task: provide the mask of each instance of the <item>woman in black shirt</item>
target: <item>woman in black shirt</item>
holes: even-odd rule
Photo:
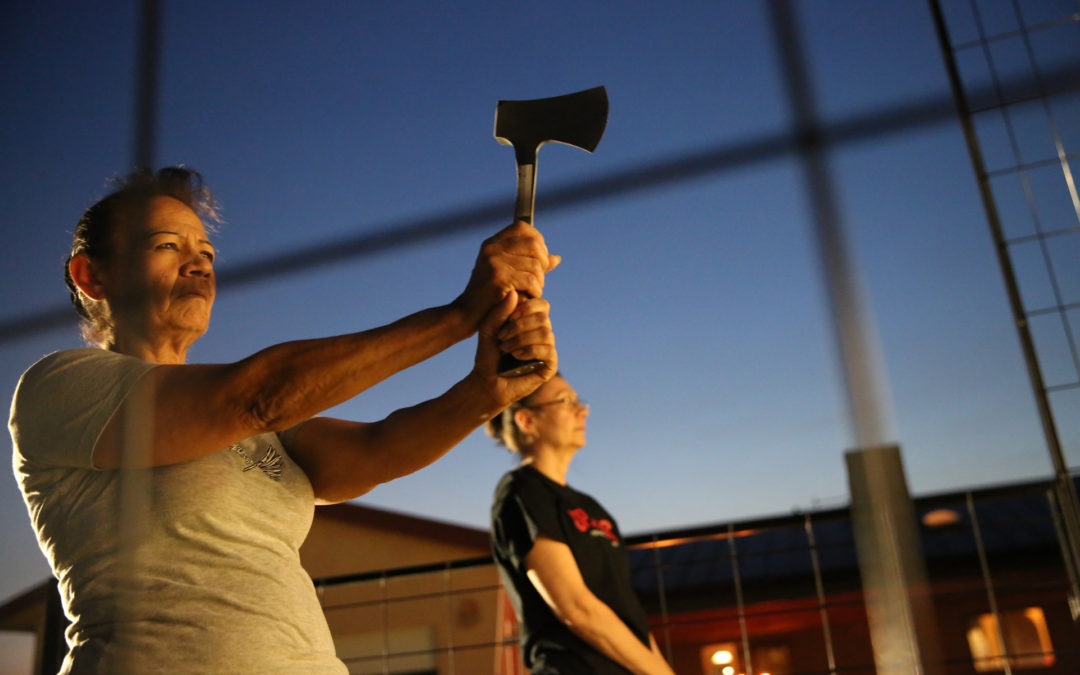
[[[492,546],[500,575],[522,626],[522,654],[533,675],[582,675],[623,674],[673,675],[648,631],[647,617],[630,584],[628,555],[615,521],[594,499],[566,485],[566,472],[575,452],[584,446],[588,409],[565,379],[558,374],[531,395],[515,403],[487,424],[488,433],[522,458],[520,466],[503,477],[497,487],[492,512]]]

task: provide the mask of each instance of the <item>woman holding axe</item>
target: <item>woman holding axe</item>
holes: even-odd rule
[[[207,329],[215,293],[214,250],[203,221],[214,216],[213,200],[198,174],[182,167],[136,173],[87,211],[77,225],[65,272],[73,303],[84,320],[90,348],[59,351],[42,358],[21,377],[12,405],[9,426],[14,443],[14,469],[42,549],[58,579],[64,610],[72,623],[67,630],[68,653],[60,673],[344,673],[311,580],[300,563],[298,550],[308,531],[316,504],[346,501],[435,461],[487,419],[552,377],[558,361],[543,291],[544,275],[558,263],[535,228],[519,222],[485,241],[464,292],[448,304],[414,313],[386,326],[351,334],[277,344],[230,364],[187,364],[187,350]],[[474,368],[442,395],[369,423],[319,417],[319,413],[479,332]],[[496,371],[501,351],[547,364],[522,377],[503,378]],[[264,318],[278,322],[283,311]]]
[[[485,429],[499,443],[521,456],[521,466],[505,475],[497,486],[492,511],[492,543],[496,564],[521,626],[522,656],[534,675],[673,675],[648,630],[647,617],[630,584],[629,558],[615,521],[597,501],[567,485],[566,474],[574,454],[584,446],[588,407],[564,378],[558,374],[535,391],[516,402],[488,422]]]

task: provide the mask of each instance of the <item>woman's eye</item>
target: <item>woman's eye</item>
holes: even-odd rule
[[[213,262],[214,258],[214,253],[209,251],[203,251],[202,250],[201,255],[207,259],[208,261]]]
[[[163,242],[157,245],[157,249],[165,249],[178,250],[177,245],[173,242]]]

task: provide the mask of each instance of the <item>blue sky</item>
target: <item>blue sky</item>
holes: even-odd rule
[[[452,299],[463,287],[480,241],[510,220],[514,183],[513,153],[491,137],[496,100],[550,96],[604,84],[612,105],[607,133],[594,155],[554,145],[540,151],[536,223],[564,261],[547,285],[564,374],[591,405],[587,444],[570,469],[569,482],[601,499],[628,533],[716,522],[847,502],[843,452],[853,446],[799,165],[792,155],[776,155],[694,178],[546,211],[544,194],[629,170],[783,134],[791,121],[764,2],[316,2],[165,2],[157,164],[184,163],[202,171],[224,206],[225,225],[216,238],[219,274],[256,260],[505,200],[507,218],[409,247],[295,273],[285,255],[258,284],[221,289],[209,332],[190,353],[191,361],[230,362],[278,341],[361,330]],[[837,198],[851,237],[884,355],[895,431],[916,494],[1047,476],[1050,466],[959,124],[947,119],[833,147],[830,158]],[[136,2],[39,3],[17,0],[0,9],[0,73],[5,255],[1,319],[9,320],[66,303],[60,271],[78,215],[103,192],[105,179],[131,167]],[[840,3],[796,1],[821,116],[832,124],[948,94],[948,82],[925,3]],[[513,462],[478,431],[440,463],[364,496],[366,504],[485,528],[492,487]],[[471,366],[472,341],[389,380],[333,412],[368,420],[444,391]],[[47,575],[14,480],[0,480],[2,600],[36,583]],[[74,324],[0,344],[0,380],[8,397],[23,369],[49,351],[79,345]],[[1070,464],[1080,463],[1080,431],[1065,432]],[[1076,60],[1079,41],[1066,40],[1049,58]],[[1067,117],[1062,133],[1076,153],[1079,117]],[[1050,14],[1077,11],[1075,2],[1040,3]]]

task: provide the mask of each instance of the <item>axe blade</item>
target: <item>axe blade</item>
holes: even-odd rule
[[[591,152],[596,148],[604,133],[608,115],[608,100],[605,87],[600,86],[574,93],[548,98],[525,100],[500,100],[497,104],[495,120],[495,136],[500,144],[514,146],[518,165],[535,164],[537,148],[545,142],[556,142],[575,147]]]
[[[605,131],[608,114],[608,101],[605,87],[601,86],[570,94],[542,99],[520,100],[500,100],[497,105],[495,120],[495,137],[502,145],[510,145],[514,148],[517,162],[518,186],[514,212],[516,220],[533,223],[537,150],[546,142],[556,142],[593,152]],[[507,378],[527,374],[544,365],[540,360],[521,361],[509,354],[503,353],[498,366],[499,374]]]

